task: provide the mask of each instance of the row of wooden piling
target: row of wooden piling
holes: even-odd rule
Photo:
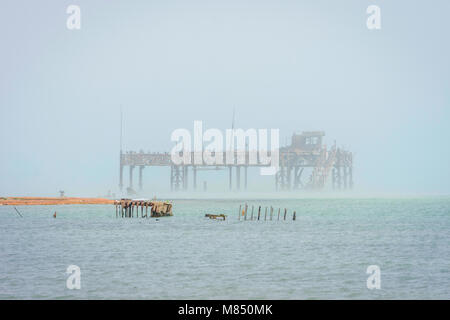
[[[255,208],[252,204],[251,210],[250,219],[247,219],[248,215],[247,214],[249,207],[246,203],[244,206],[240,205],[239,210],[238,220],[241,220],[241,215],[243,218],[243,220],[252,220],[250,221],[257,220],[262,220],[261,213],[262,206],[258,206],[257,216],[255,212],[255,219],[254,218],[254,210]],[[272,206],[268,207],[266,205],[264,212],[264,221],[266,221],[268,217],[268,210],[269,212],[269,220],[273,220],[275,211],[273,207]],[[278,220],[280,220],[280,215],[282,215],[282,220],[286,220],[288,213],[288,212],[287,208],[284,208],[284,213],[281,212],[281,208],[278,208],[277,219]],[[292,211],[292,220],[295,221],[296,219],[296,211]]]

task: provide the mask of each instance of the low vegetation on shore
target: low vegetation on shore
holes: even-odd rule
[[[102,198],[87,198],[65,197],[0,197],[0,205],[11,205],[15,206],[22,205],[55,205],[78,204],[114,204],[114,200]]]

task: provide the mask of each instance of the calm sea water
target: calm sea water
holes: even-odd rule
[[[350,299],[450,299],[450,197],[410,199],[315,199],[248,201],[249,205],[257,205],[289,208],[287,221],[238,221],[239,200],[174,200],[174,216],[160,219],[116,219],[114,206],[101,205],[65,206],[18,206],[23,218],[18,217],[13,208],[8,206],[0,207],[0,299]],[[66,289],[66,269],[71,263],[81,267],[81,290]],[[368,265],[378,265],[381,270],[381,290],[368,290],[366,286]],[[204,213],[226,213],[229,220],[222,222],[204,219]],[[291,210],[297,210],[297,221],[291,221]],[[55,210],[58,214],[56,220],[52,216]]]

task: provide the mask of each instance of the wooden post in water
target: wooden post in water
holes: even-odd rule
[[[280,209],[279,207],[278,214],[278,221],[280,217]]]
[[[296,219],[296,211],[294,211],[293,216],[293,221],[297,220]]]
[[[240,205],[238,213],[238,219],[240,222],[241,213],[241,209],[242,205]]]
[[[270,210],[270,220],[272,220],[273,212],[273,208],[271,205]]]
[[[266,221],[267,215],[267,207],[265,207],[265,216],[264,220]]]
[[[145,217],[143,215],[143,205],[141,202],[141,218]]]
[[[244,220],[247,220],[247,214],[248,206],[246,203],[245,206]]]
[[[284,214],[284,220],[286,220],[287,209],[285,207]]]
[[[258,213],[258,222],[260,220],[261,206],[259,206]]]
[[[118,218],[118,206],[116,202],[115,206],[116,212],[116,218]]]
[[[254,208],[252,204],[251,220],[253,220],[253,213],[254,209],[253,211]]]

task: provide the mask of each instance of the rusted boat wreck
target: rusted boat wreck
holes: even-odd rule
[[[165,201],[146,200],[132,199],[121,199],[114,202],[116,209],[116,217],[129,217],[127,218],[138,217],[144,218],[151,217],[156,217],[173,216],[172,209],[172,203]]]

